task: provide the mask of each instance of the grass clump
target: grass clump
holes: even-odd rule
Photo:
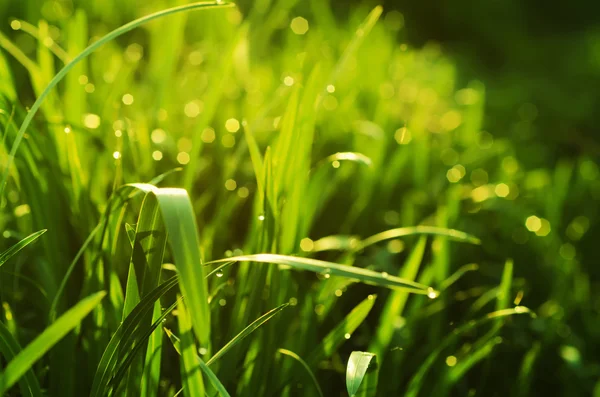
[[[401,27],[381,8],[353,7],[341,25],[328,2],[276,0],[236,5],[220,1],[179,5],[159,1],[139,11],[130,1],[111,8],[74,1],[74,9],[57,7],[35,25],[14,18],[11,34],[0,33],[0,124],[2,128],[0,204],[1,251],[0,258],[0,395],[185,396],[405,395],[528,394],[538,380],[536,362],[554,346],[555,310],[569,310],[589,298],[589,280],[566,261],[549,261],[552,271],[563,275],[538,291],[517,259],[513,262],[501,245],[529,227],[524,238],[537,238],[532,252],[571,251],[553,230],[564,222],[560,209],[572,186],[588,186],[572,177],[578,164],[559,163],[553,171],[521,174],[511,141],[496,140],[483,130],[485,89],[478,81],[460,87],[454,65],[435,44],[416,51],[401,42]],[[533,222],[530,208],[516,205],[520,190],[538,192],[548,177],[556,194],[534,204],[545,211]],[[579,350],[564,345],[565,362],[580,363]],[[520,381],[506,384],[491,376],[503,360],[502,373]],[[524,305],[538,305],[541,324]],[[581,288],[578,296],[567,298],[572,282]],[[584,233],[580,220],[570,233]]]

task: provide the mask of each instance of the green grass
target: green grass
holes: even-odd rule
[[[513,142],[497,139],[483,131],[485,90],[480,82],[461,83],[453,63],[435,44],[415,50],[404,44],[397,14],[356,5],[341,19],[327,1],[264,0],[239,4],[159,1],[138,8],[136,1],[99,3],[75,2],[75,10],[59,6],[45,10],[44,19],[9,20],[12,30],[0,28],[0,126],[2,130],[0,204],[0,395],[55,396],[248,396],[529,395],[544,385],[545,358],[567,379],[573,375],[585,380],[580,388],[564,383],[563,395],[592,392],[598,371],[580,341],[598,321],[591,300],[593,281],[576,260],[577,245],[591,224],[585,212],[569,218],[560,210],[577,191],[588,192],[593,165],[585,158],[540,170],[520,169]],[[588,323],[580,327],[570,320],[579,313]],[[567,327],[573,338],[556,336]]]

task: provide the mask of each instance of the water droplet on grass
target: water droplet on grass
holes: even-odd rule
[[[439,296],[439,292],[434,290],[435,289],[431,288],[432,287],[428,288],[427,293],[428,298],[433,299],[437,298]]]

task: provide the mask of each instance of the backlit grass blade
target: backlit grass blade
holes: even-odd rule
[[[478,245],[482,242],[476,237],[457,230],[428,226],[416,226],[414,227],[398,228],[389,230],[376,234],[365,239],[358,245],[357,250],[363,249],[367,247],[386,240],[413,235],[417,235],[422,234],[448,237],[456,241],[469,243]]]
[[[350,356],[347,366],[346,377],[346,384],[348,393],[350,397],[374,397],[377,391],[378,371],[377,357],[375,354],[367,352],[353,351]]]
[[[168,240],[178,271],[182,292],[186,299],[186,303],[189,310],[192,327],[199,343],[210,352],[210,308],[208,304],[208,289],[203,267],[201,261],[199,238],[196,226],[195,216],[188,193],[184,189],[164,188],[153,191],[159,203],[163,219],[168,235]]]
[[[385,352],[389,345],[396,329],[395,320],[398,316],[402,316],[409,294],[405,291],[393,291],[387,299],[379,319],[378,326],[372,339],[368,350],[379,356],[383,360]],[[420,268],[425,250],[427,238],[422,236],[408,258],[406,262],[400,271],[399,276],[409,280],[415,280]]]
[[[318,163],[315,168],[323,165],[341,161],[348,161],[358,163],[370,167],[372,166],[372,162],[370,158],[362,153],[354,152],[339,152],[325,158]]]
[[[208,262],[205,265],[232,262],[252,262],[285,265],[297,270],[302,270],[309,271],[324,275],[325,277],[336,276],[351,278],[366,283],[389,288],[406,290],[413,293],[434,295],[435,291],[432,288],[413,281],[391,276],[386,273],[381,273],[366,269],[313,259],[273,254],[254,254],[234,257]]]
[[[377,5],[369,14],[356,31],[352,39],[345,50],[342,56],[336,65],[329,78],[327,84],[335,84],[341,74],[358,50],[363,42],[377,22],[383,11],[383,7]],[[321,95],[319,101],[320,103],[324,95]],[[324,93],[326,93],[326,88],[324,88]]]
[[[3,359],[9,362],[21,352],[21,348],[17,340],[13,336],[7,327],[0,320],[0,353]],[[32,369],[30,367],[18,381],[21,393],[21,395],[31,397],[40,397],[43,395],[36,377]]]
[[[47,229],[43,229],[30,235],[24,238],[5,251],[0,254],[0,266],[1,266],[12,257],[28,245],[32,243],[47,231]]]
[[[190,397],[203,396],[205,392],[203,380],[197,359],[196,353],[196,349],[193,335],[191,322],[188,316],[183,300],[181,300],[178,307],[178,315],[179,329],[181,337],[181,378],[184,392],[184,396]]]
[[[319,397],[323,397],[324,396],[317,379],[310,367],[300,356],[295,353],[291,351],[286,349],[281,348],[277,350],[279,353],[292,358],[300,364],[311,379],[314,385]]]
[[[103,290],[84,299],[62,315],[59,319],[47,328],[35,339],[9,362],[4,371],[0,376],[0,395],[14,385],[31,367],[39,359],[47,352],[61,339],[66,335],[81,322],[83,318],[97,306],[106,294]]]
[[[496,310],[499,310],[508,308],[511,301],[511,297],[510,295],[512,282],[513,272],[513,260],[507,260],[505,264],[500,285],[498,291],[497,299]]]
[[[113,40],[121,35],[153,20],[177,13],[181,12],[185,12],[197,9],[202,9],[233,6],[232,4],[219,1],[216,2],[202,2],[189,4],[171,8],[148,15],[130,22],[117,28],[91,44],[58,72],[36,100],[29,110],[15,138],[6,164],[0,182],[0,197],[4,196],[3,195],[10,169],[17,150],[30,123],[46,98],[52,90],[64,77],[73,67],[103,45]]]
[[[478,264],[468,264],[461,267],[455,272],[442,282],[439,287],[440,291],[444,291],[460,279],[465,273],[472,271],[476,271],[480,268]]]
[[[242,340],[248,336],[257,329],[276,315],[282,310],[290,304],[286,303],[279,306],[271,310],[260,317],[254,321],[240,332],[208,360],[206,364],[210,365],[216,361]]]
[[[312,352],[308,357],[307,362],[312,366],[316,365],[320,361],[331,356],[343,342],[350,338],[352,334],[363,322],[372,309],[376,299],[376,295],[370,295],[359,304],[333,329],[323,338],[321,342]]]

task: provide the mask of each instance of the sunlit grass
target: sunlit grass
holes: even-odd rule
[[[520,381],[502,385],[502,394],[529,394],[539,354],[551,348],[554,328],[531,332],[529,305],[538,305],[543,321],[557,321],[567,307],[556,307],[572,290],[566,279],[579,287],[578,302],[589,296],[590,281],[568,266],[578,257],[576,244],[592,225],[585,214],[565,220],[561,211],[576,171],[588,182],[597,178],[593,162],[559,163],[554,170],[522,170],[512,144],[483,131],[485,90],[479,81],[460,86],[454,64],[435,44],[414,50],[402,42],[401,14],[354,6],[342,21],[335,17],[329,2],[276,0],[237,6],[220,1],[175,5],[161,1],[140,9],[127,1],[99,7],[82,3],[65,15],[33,25],[22,19],[11,20],[11,34],[0,33],[0,120],[2,129],[0,199],[0,304],[0,394],[41,396],[202,395],[280,396],[349,394],[358,396],[449,395],[478,387],[483,396],[497,391],[498,382],[477,383],[479,374],[492,374],[498,344],[511,356],[505,373]],[[549,265],[563,277],[542,293],[521,266],[538,266],[509,260],[516,244],[558,259]],[[576,346],[562,349],[567,362],[580,362]]]

